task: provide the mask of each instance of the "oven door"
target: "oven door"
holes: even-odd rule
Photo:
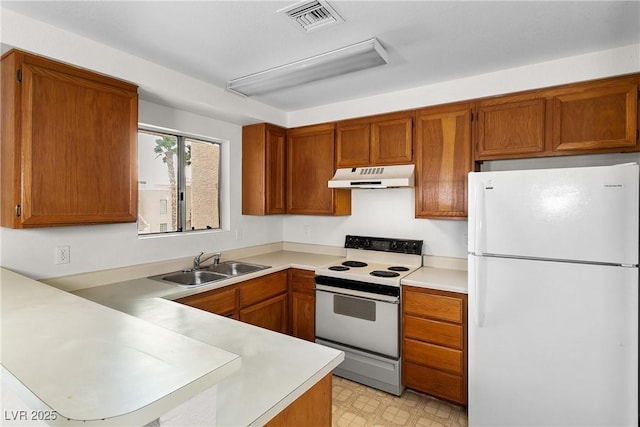
[[[399,346],[399,297],[380,295],[316,284],[316,338],[329,341],[396,359],[400,357]]]

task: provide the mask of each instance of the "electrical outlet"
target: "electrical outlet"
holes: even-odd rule
[[[310,237],[311,233],[311,227],[308,225],[304,225],[303,227],[303,231],[304,237]]]
[[[241,228],[237,228],[236,231],[236,240],[241,241],[239,240],[243,240],[243,229]]]
[[[55,256],[54,260],[55,264],[66,264],[70,263],[70,247],[67,245],[63,246],[59,246],[55,247]]]

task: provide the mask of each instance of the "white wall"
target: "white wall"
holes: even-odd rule
[[[466,232],[467,222],[462,220],[427,220],[414,218],[415,192],[413,188],[398,188],[394,189],[352,189],[352,215],[343,217],[297,216],[285,216],[283,235],[285,241],[340,246],[344,245],[345,234],[425,240],[424,254],[453,257],[466,257]]]
[[[138,237],[136,223],[92,226],[61,227],[20,230],[0,228],[0,258],[2,266],[37,279],[48,278],[196,255],[201,251],[211,252],[282,241],[282,216],[268,217],[241,216],[241,127],[236,125],[147,102],[140,101],[139,122],[198,135],[218,138],[228,142],[222,144],[221,164],[222,168],[221,195],[223,230],[197,232],[172,235]],[[70,245],[70,264],[54,265],[54,248],[62,245]],[[241,229],[242,239],[236,239],[237,229]]]

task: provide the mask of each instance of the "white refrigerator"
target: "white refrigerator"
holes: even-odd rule
[[[468,375],[468,420],[470,426],[638,426],[638,329],[639,168],[635,163],[615,166],[473,173],[469,174],[468,261],[469,286]]]

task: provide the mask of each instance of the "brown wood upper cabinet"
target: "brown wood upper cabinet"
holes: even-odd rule
[[[340,189],[336,190],[328,188],[328,182],[335,172],[335,124],[331,123],[290,129],[287,132],[287,212],[291,214],[332,215],[349,215],[351,211],[351,197],[350,190]]]
[[[12,49],[2,57],[2,79],[1,100],[2,110],[1,177],[2,181],[1,226],[17,228],[124,222],[134,222],[137,218],[137,124],[138,103],[137,86],[85,70]]]
[[[639,116],[638,111],[640,74],[572,84],[486,99],[478,101],[478,115],[475,160],[483,160],[633,151],[638,151],[638,130]]]
[[[471,145],[471,122],[472,104],[466,103],[426,108],[416,112],[416,175],[415,206],[417,218],[463,218],[467,216],[467,175],[473,168]]]
[[[491,158],[520,157],[527,157],[543,154],[546,147],[546,100],[534,94],[521,96],[506,96],[480,101],[478,105],[477,138],[476,144],[477,148],[476,159],[481,160]]]
[[[347,167],[356,167],[382,165],[406,164],[413,162],[413,143],[412,139],[413,131],[413,119],[414,113],[410,111],[369,117],[337,122],[336,159],[336,167],[340,168]]]
[[[285,197],[286,193],[285,155],[286,145],[286,129],[265,123],[261,123],[242,127],[242,215],[257,215],[282,214],[286,213]]]
[[[593,83],[571,85],[556,92],[551,99],[553,124],[552,131],[552,148],[554,152],[594,151],[624,148],[635,148],[638,143],[637,127],[638,123],[638,78],[634,76]]]

